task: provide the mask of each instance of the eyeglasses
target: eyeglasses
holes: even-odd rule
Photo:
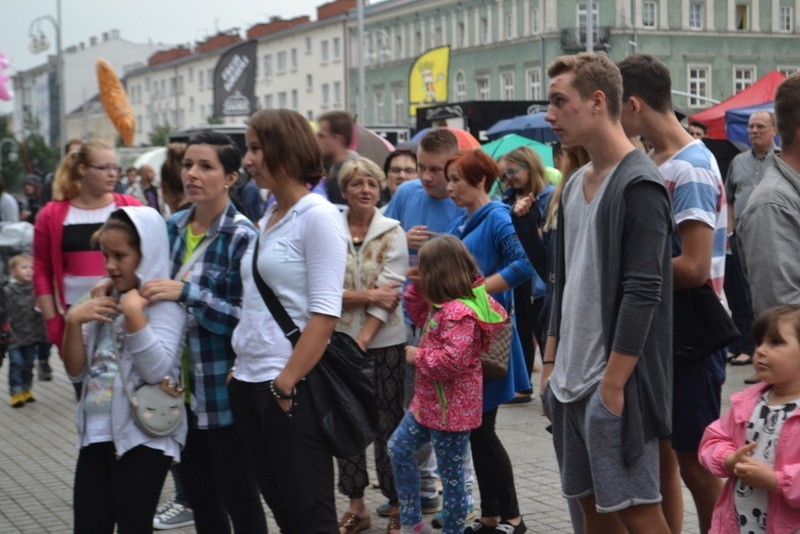
[[[416,174],[417,170],[416,168],[410,167],[390,167],[389,172],[397,174],[404,173],[408,175],[412,175]]]
[[[503,172],[504,175],[508,177],[513,176],[518,173],[518,172],[524,168],[526,168],[526,165],[519,165],[519,166],[512,168],[505,169]]]
[[[99,165],[94,165],[88,164],[87,167],[97,170],[119,174],[122,172],[122,167],[109,164],[101,166]]]

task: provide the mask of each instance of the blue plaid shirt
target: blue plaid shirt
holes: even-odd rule
[[[184,288],[179,300],[185,307],[188,314],[186,339],[189,352],[191,376],[191,417],[189,422],[192,427],[204,429],[227,426],[233,423],[226,383],[227,373],[236,358],[231,345],[231,335],[239,320],[241,311],[242,287],[239,269],[241,260],[249,244],[258,235],[255,228],[230,202],[226,210],[206,233],[205,240],[217,236],[184,277]],[[175,276],[182,266],[186,249],[186,228],[196,208],[192,208],[179,212],[170,217],[167,222],[168,233],[171,246],[171,276]]]

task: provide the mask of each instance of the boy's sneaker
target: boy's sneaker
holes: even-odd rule
[[[442,510],[442,499],[440,495],[436,495],[432,497],[424,497],[420,499],[421,508],[422,514],[429,514],[438,512]],[[376,507],[376,513],[382,517],[390,517],[390,502],[386,502]]]
[[[23,400],[28,403],[37,401],[35,397],[31,391],[27,390],[28,391],[24,391],[19,395],[22,395]]]
[[[184,527],[194,525],[194,515],[191,509],[174,501],[169,501],[158,508],[153,520],[153,528],[157,530],[166,530]]]
[[[12,407],[17,408],[22,407],[25,403],[25,395],[22,393],[17,393],[12,395],[11,396],[10,403]]]
[[[478,514],[474,507],[474,504],[470,504],[464,523],[467,524],[471,524],[478,519]],[[434,516],[431,522],[431,526],[440,530],[444,525],[442,512],[438,511]]]
[[[502,521],[495,529],[496,532],[507,534],[523,534],[527,532],[527,528],[523,520],[521,519],[519,524],[515,526],[512,525],[506,521]]]
[[[43,361],[37,365],[37,369],[38,379],[41,381],[52,381],[52,369],[48,362]]]

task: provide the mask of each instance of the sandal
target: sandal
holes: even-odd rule
[[[349,512],[345,512],[338,525],[340,529],[343,528],[349,534],[355,534],[368,529],[371,527],[371,520],[369,516],[362,518]]]
[[[742,353],[728,360],[731,366],[746,366],[752,364],[752,356],[745,353]]]
[[[401,525],[400,516],[399,512],[395,512],[390,514],[387,529],[387,534],[400,533],[402,528]]]

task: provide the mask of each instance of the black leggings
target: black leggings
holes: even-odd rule
[[[172,459],[159,450],[140,445],[128,451],[122,457],[117,458],[113,442],[102,442],[83,447],[79,452],[75,475],[73,502],[74,530],[75,534],[112,534],[116,523],[119,534],[152,532],[152,524],[162,486]]]
[[[472,455],[481,498],[481,517],[494,517],[499,516],[503,520],[516,518],[520,515],[515,487],[512,467],[510,459],[495,430],[496,419],[498,409],[497,408],[483,413],[482,425],[478,428],[471,431],[470,440]]]
[[[223,534],[230,532],[229,514],[235,532],[248,533],[267,533],[266,521],[253,468],[235,424],[219,428],[205,429],[190,428],[187,435],[186,444],[177,467],[187,502],[194,512],[195,528],[198,533]]]

